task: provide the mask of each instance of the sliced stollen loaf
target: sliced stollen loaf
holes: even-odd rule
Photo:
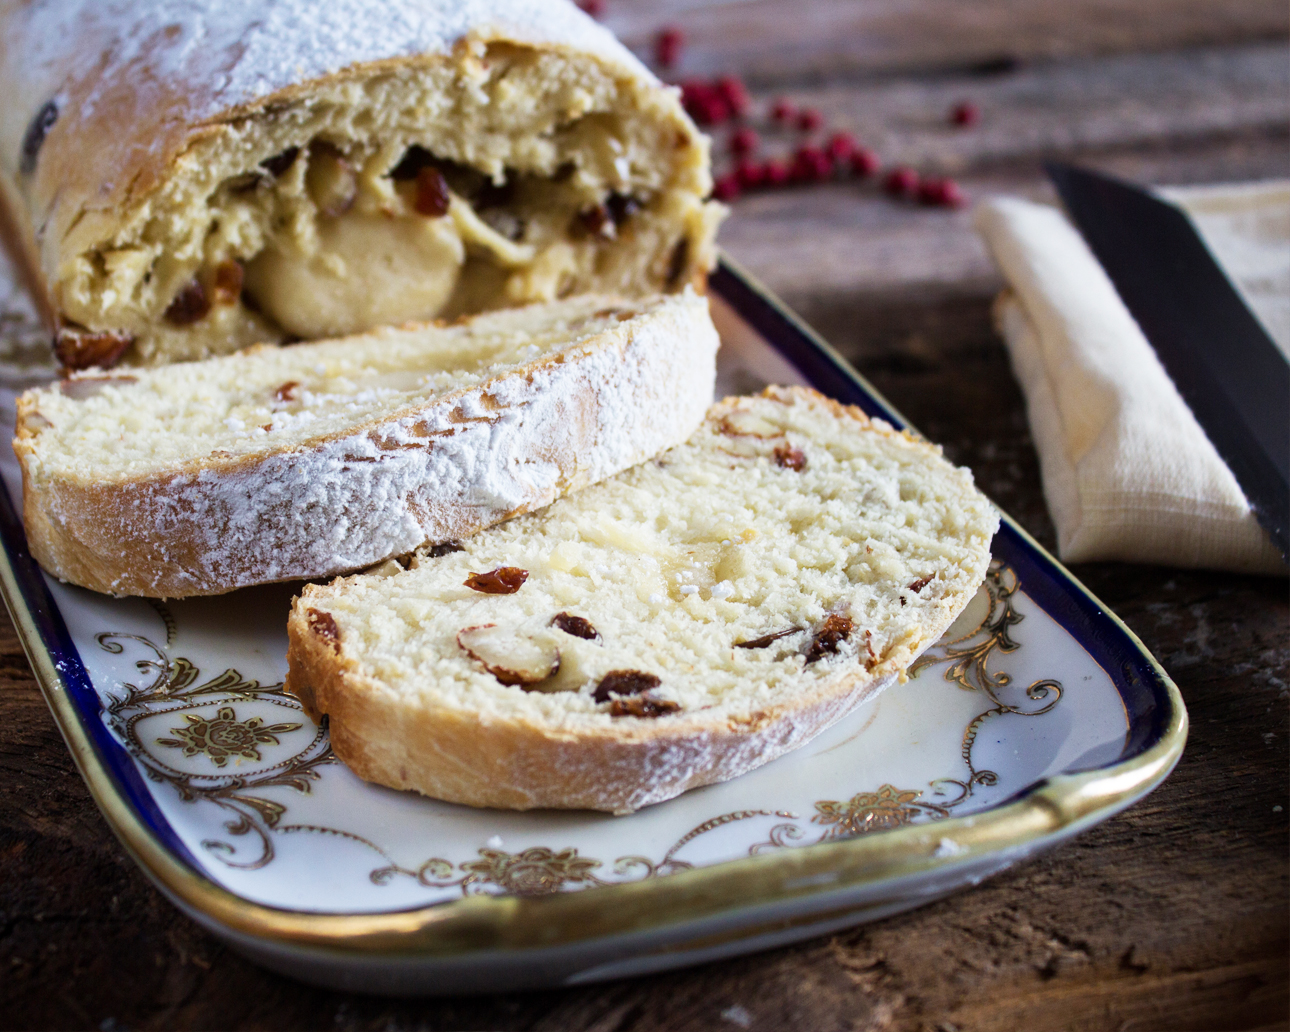
[[[289,617],[288,686],[315,719],[328,715],[333,749],[362,778],[456,802],[511,808],[559,807],[628,812],[698,786],[733,778],[801,745],[898,677],[955,620],[983,580],[998,516],[966,471],[952,466],[931,446],[804,388],[769,388],[761,398],[730,398],[716,405],[691,440],[636,468],[474,537],[322,586],[307,585]]]
[[[667,88],[604,28],[567,0],[152,0],[135,2],[0,3],[0,235],[27,274],[69,369],[202,358],[263,341],[328,338],[379,327],[593,292],[640,296],[702,282],[715,257],[713,238],[723,207],[710,199],[709,144],[682,108],[677,90]]]
[[[593,483],[684,440],[702,420],[712,395],[717,339],[705,298],[689,291],[640,301],[588,296],[474,317],[451,326],[415,325],[285,348],[261,345],[231,356],[132,372],[78,374],[20,397],[15,449],[23,469],[23,519],[32,553],[45,569],[61,579],[104,592],[164,597],[215,594],[250,584],[336,575],[430,543],[460,538],[516,513],[546,505],[565,491]]]

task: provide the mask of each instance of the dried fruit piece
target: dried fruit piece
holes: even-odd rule
[[[735,643],[733,647],[747,649],[759,649],[767,647],[777,640],[799,632],[803,629],[799,627],[792,627],[785,630],[766,635],[749,641]]]
[[[558,671],[560,664],[560,652],[553,646],[545,646],[530,638],[500,629],[493,623],[463,629],[457,635],[457,643],[470,657],[483,665],[485,669],[505,685],[531,685],[547,679]]]
[[[841,644],[853,631],[854,623],[849,617],[836,614],[831,614],[816,631],[806,655],[806,663],[810,664],[818,661],[828,655],[836,654]]]
[[[438,543],[430,547],[427,554],[431,558],[438,558],[451,553],[464,551],[464,547],[459,542],[453,541]]]
[[[340,653],[340,629],[331,614],[311,607],[306,613],[309,630],[323,640],[329,643],[336,652]]]
[[[680,705],[672,701],[655,696],[648,692],[644,694],[625,698],[614,698],[609,709],[611,717],[630,716],[644,718],[653,718],[681,710]]]
[[[296,399],[300,384],[295,381],[287,381],[281,385],[275,390],[274,395],[275,400],[280,403],[285,403]]]
[[[465,586],[482,593],[499,595],[512,594],[518,591],[528,578],[528,571],[514,567],[500,567],[491,571],[480,573],[472,572],[464,582]]]
[[[54,352],[65,371],[75,371],[94,367],[109,368],[118,362],[134,340],[131,334],[119,331],[92,332],[78,327],[68,326],[59,331],[54,340]]]
[[[656,675],[634,670],[615,670],[607,673],[600,681],[592,696],[596,703],[608,702],[611,696],[624,696],[637,695],[659,686],[662,682]]]
[[[582,226],[590,235],[599,237],[606,240],[616,239],[617,229],[615,222],[607,207],[602,204],[597,204],[579,211],[578,219]]]
[[[189,325],[203,319],[212,307],[200,280],[194,278],[176,295],[164,312],[165,319],[174,325],[180,326]]]
[[[212,297],[215,304],[226,305],[235,303],[239,300],[243,286],[244,274],[242,265],[237,260],[225,260],[215,268],[212,278]]]
[[[669,291],[679,287],[689,262],[689,237],[681,237],[674,247],[670,258],[668,272],[665,285]]]
[[[807,461],[804,453],[801,449],[785,444],[774,448],[774,457],[778,466],[800,472],[806,468]]]
[[[908,590],[918,594],[926,585],[930,583],[933,577],[929,576],[914,581],[908,586]]]
[[[585,618],[562,611],[553,618],[552,625],[564,632],[573,636],[586,640],[598,641],[601,637],[595,627]]]
[[[416,176],[416,192],[413,206],[418,213],[427,217],[441,217],[447,214],[451,200],[448,184],[442,173],[437,168],[427,166],[420,169]]]

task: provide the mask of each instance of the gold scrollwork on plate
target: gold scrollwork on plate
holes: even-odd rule
[[[990,666],[995,656],[1014,653],[1021,647],[1011,631],[1023,618],[1013,606],[1018,583],[1014,572],[995,561],[983,586],[988,611],[972,631],[933,647],[911,667],[910,673],[946,662],[944,679],[964,690],[983,694],[991,704],[965,727],[960,751],[965,773],[931,780],[925,789],[902,788],[886,783],[843,800],[818,800],[806,827],[795,812],[765,809],[738,810],[709,818],[682,836],[656,861],[641,855],[622,856],[610,863],[581,855],[575,847],[531,846],[513,854],[490,843],[459,863],[436,855],[413,869],[399,864],[379,845],[359,835],[336,828],[283,822],[287,806],[253,791],[279,785],[307,794],[322,765],[334,762],[324,724],[307,744],[280,761],[244,774],[226,770],[231,761],[263,762],[261,750],[282,748],[281,737],[304,726],[296,721],[267,724],[260,715],[239,718],[234,703],[268,702],[300,712],[300,704],[278,685],[262,686],[231,669],[201,684],[197,668],[188,659],[171,659],[148,639],[134,635],[104,633],[96,639],[107,652],[121,654],[126,640],[136,641],[151,653],[135,666],[153,679],[143,687],[124,683],[104,704],[108,723],[153,780],[170,783],[185,802],[207,801],[232,813],[224,827],[230,835],[256,835],[260,854],[250,861],[236,859],[234,846],[219,839],[202,843],[231,867],[260,869],[274,859],[273,833],[310,832],[339,836],[369,847],[387,862],[367,875],[374,885],[387,885],[397,878],[411,878],[424,888],[530,896],[660,877],[694,866],[675,855],[697,838],[736,822],[779,817],[766,838],[747,847],[748,854],[863,835],[919,821],[943,819],[972,798],[978,786],[998,786],[1000,774],[977,766],[972,753],[982,724],[1003,713],[1035,718],[1052,711],[1064,694],[1059,681],[1036,680],[1023,693],[1028,703],[1004,701],[1011,675]],[[143,718],[181,713],[186,724],[169,728],[173,737],[146,742],[137,729]],[[179,770],[149,746],[206,757],[217,770],[209,775]],[[175,635],[173,620],[166,620],[168,645]],[[214,717],[193,712],[218,704]]]

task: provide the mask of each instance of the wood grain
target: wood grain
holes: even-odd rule
[[[728,1029],[1041,1030],[1286,1028],[1290,1004],[1290,822],[1290,610],[1285,581],[1098,563],[1074,571],[1137,632],[1180,684],[1193,721],[1188,749],[1173,777],[1143,803],[1042,857],[926,909],[795,947],[633,981],[561,991],[422,1001],[391,1001],[306,988],[252,966],[196,928],[159,895],[125,856],[96,812],[38,693],[10,626],[0,621],[0,1028],[255,1028],[369,1030],[507,1029],[615,1032]],[[610,1],[610,20],[643,49],[661,21],[682,23],[693,41],[678,72],[741,71],[764,100],[782,89],[864,136],[886,159],[957,174],[974,196],[996,191],[1048,197],[1039,163],[1057,154],[1147,182],[1210,182],[1290,174],[1287,8],[1280,0],[1069,0],[1062,4],[1008,0],[753,0],[743,3]],[[844,182],[737,201],[722,242],[821,329],[912,420],[1045,544],[1053,541],[1021,398],[987,314],[998,280],[971,228],[970,214],[893,203],[869,185]],[[944,110],[970,96],[986,116],[974,130],[950,130]]]

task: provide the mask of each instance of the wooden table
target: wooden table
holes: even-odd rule
[[[52,723],[7,620],[0,645],[0,1028],[227,1028],[656,1030],[669,1029],[1242,1029],[1287,1027],[1290,885],[1287,856],[1289,617],[1286,581],[1098,563],[1075,572],[1138,633],[1180,685],[1193,721],[1188,751],[1170,781],[1144,802],[1071,843],[973,890],[907,915],[778,951],[639,980],[568,990],[449,1000],[389,1001],[311,989],[253,967],[176,913],[126,858],[93,806]],[[833,127],[855,131],[888,161],[955,175],[972,195],[998,190],[1047,197],[1038,162],[1059,155],[1148,182],[1207,182],[1290,175],[1290,61],[1284,0],[755,0],[739,3],[609,1],[608,22],[643,52],[663,21],[681,24],[690,40],[677,74],[742,73],[760,103],[777,94],[820,107]],[[750,196],[735,203],[722,243],[820,329],[909,417],[1045,544],[1053,544],[1021,398],[987,313],[999,281],[970,226],[970,213],[891,203],[873,186],[844,182]],[[979,127],[954,130],[944,115],[961,98],[981,107]]]

